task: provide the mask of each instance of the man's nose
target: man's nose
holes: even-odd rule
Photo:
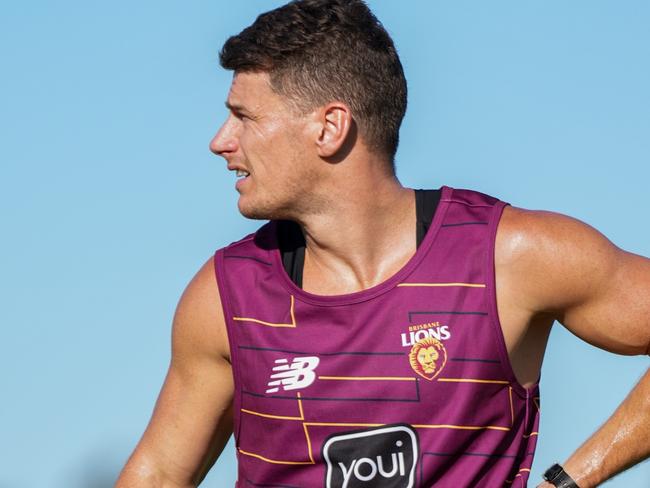
[[[229,154],[237,151],[238,145],[237,130],[230,117],[229,117],[209,143],[209,149],[215,154],[225,157]]]

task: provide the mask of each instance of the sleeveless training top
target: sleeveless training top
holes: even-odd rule
[[[235,384],[234,427],[238,461],[238,487],[334,488],[471,487],[525,487],[532,463],[539,419],[539,387],[526,390],[517,382],[510,364],[497,313],[494,274],[494,244],[497,225],[505,203],[478,192],[442,187],[441,199],[427,233],[413,257],[394,276],[371,288],[346,295],[322,296],[306,292],[294,284],[284,270],[277,242],[277,222],[267,222],[257,232],[215,252],[215,269],[228,331]]]

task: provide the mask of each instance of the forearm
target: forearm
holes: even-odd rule
[[[598,430],[563,463],[564,469],[576,482],[580,488],[590,488],[595,487],[619,473],[645,459],[650,457],[650,368],[624,401],[602,427]],[[549,483],[543,483],[539,488],[553,488]]]

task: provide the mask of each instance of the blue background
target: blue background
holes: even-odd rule
[[[218,68],[218,51],[225,39],[252,22],[258,13],[280,5],[280,1],[230,2],[148,0],[103,2],[29,0],[2,4],[0,19],[0,143],[0,204],[2,235],[0,250],[0,488],[108,488],[144,430],[168,366],[171,318],[180,293],[199,266],[216,249],[259,227],[260,222],[245,220],[236,210],[235,178],[208,149],[209,140],[227,114],[223,106],[232,74]],[[598,228],[620,247],[649,256],[648,193],[650,146],[650,3],[643,1],[407,1],[370,0],[370,5],[395,39],[409,82],[409,110],[403,125],[397,163],[399,178],[405,186],[424,188],[445,185],[474,188],[526,208],[552,210],[575,216]],[[648,366],[647,357],[620,357],[589,347],[557,325],[543,367],[541,433],[531,480],[539,480],[540,472],[553,461],[564,459],[607,418]],[[203,486],[232,486],[236,475],[231,444]],[[609,483],[613,487],[649,487],[650,463],[645,463]]]

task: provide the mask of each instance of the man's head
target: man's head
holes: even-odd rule
[[[263,71],[269,73],[272,89],[288,99],[302,112],[335,100],[346,103],[351,110],[361,137],[370,150],[377,152],[392,162],[398,143],[398,132],[406,109],[407,91],[403,69],[390,36],[362,0],[298,0],[263,14],[249,27],[227,40],[220,54],[221,65],[236,72]]]
[[[221,51],[220,60],[223,67],[235,71],[227,103],[231,115],[212,142],[212,150],[226,158],[231,168],[242,168],[252,174],[238,184],[240,212],[250,218],[291,218],[291,207],[327,205],[318,199],[317,184],[329,175],[327,165],[315,164],[315,158],[331,163],[341,161],[354,146],[361,147],[390,174],[394,174],[393,159],[397,148],[399,128],[406,109],[406,83],[400,61],[390,37],[362,0],[298,0],[259,16],[253,24],[228,40]]]

